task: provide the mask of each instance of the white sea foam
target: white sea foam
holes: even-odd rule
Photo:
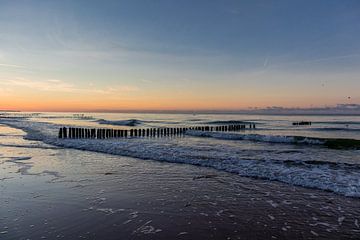
[[[179,143],[176,139],[138,138],[132,138],[108,140],[82,139],[57,139],[58,126],[53,124],[36,122],[24,120],[0,120],[4,124],[24,130],[27,134],[27,138],[34,140],[39,140],[49,144],[64,147],[139,158],[178,163],[184,163],[202,166],[211,167],[220,170],[239,174],[239,175],[279,181],[289,184],[332,191],[347,196],[360,197],[360,166],[333,163],[308,161],[312,157],[312,153],[302,152],[282,151],[281,153],[272,153],[265,150],[263,154],[259,151],[257,155],[250,152],[244,152],[239,149],[240,145],[236,147],[214,143],[210,146],[205,145],[204,142],[196,144],[196,140],[190,144],[186,144],[192,137],[187,135],[184,140]],[[247,136],[244,140],[255,138],[259,138],[266,139],[270,142],[277,142],[291,141],[288,137],[252,135],[254,136]],[[240,134],[231,134],[227,133],[219,136],[229,136],[233,139]],[[190,135],[209,134],[209,133],[191,131]],[[320,144],[316,140],[314,144]],[[245,138],[241,134],[240,138]],[[280,157],[285,155],[285,159]],[[257,158],[258,154],[262,157]]]
[[[192,136],[203,137],[210,137],[219,139],[230,140],[246,140],[263,142],[276,143],[288,143],[303,144],[320,145],[324,144],[324,141],[320,139],[301,137],[290,136],[276,135],[271,135],[249,134],[234,133],[226,132],[212,132],[192,131],[187,131],[187,134]]]

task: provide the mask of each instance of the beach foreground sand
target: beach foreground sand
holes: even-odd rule
[[[10,145],[1,147],[0,164],[0,239],[326,239],[360,239],[360,199],[345,197],[328,192],[297,187],[275,182],[239,177],[238,175],[190,165],[162,163],[149,160],[142,160],[76,150],[58,148],[21,139],[23,145]]]

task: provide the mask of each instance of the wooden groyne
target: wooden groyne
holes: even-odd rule
[[[244,123],[240,125],[235,125],[213,126],[199,126],[189,127],[167,128],[157,128],[135,129],[124,130],[120,129],[105,129],[87,128],[65,127],[61,127],[58,133],[58,137],[62,139],[104,139],[117,138],[140,137],[157,137],[170,136],[183,135],[186,131],[190,130],[199,131],[222,132],[239,131],[248,128],[252,129],[256,128],[255,124],[251,124],[247,127]]]

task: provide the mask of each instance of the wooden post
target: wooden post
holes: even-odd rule
[[[128,130],[124,130],[124,137],[127,137],[128,135]]]
[[[60,128],[58,134],[58,138],[63,138],[63,130],[64,129]]]

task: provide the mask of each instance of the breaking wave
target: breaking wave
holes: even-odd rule
[[[98,119],[100,120],[96,120],[97,123],[107,125],[124,126],[136,126],[141,124],[143,122],[137,119],[119,120],[114,121],[112,120]]]
[[[337,149],[360,149],[360,140],[352,139],[335,139],[321,138],[317,138],[298,136],[273,135],[249,134],[231,133],[215,132],[188,131],[187,134],[192,136],[201,137],[207,137],[225,140],[244,140],[260,142],[277,143],[294,144],[317,145],[322,145],[330,148]]]

